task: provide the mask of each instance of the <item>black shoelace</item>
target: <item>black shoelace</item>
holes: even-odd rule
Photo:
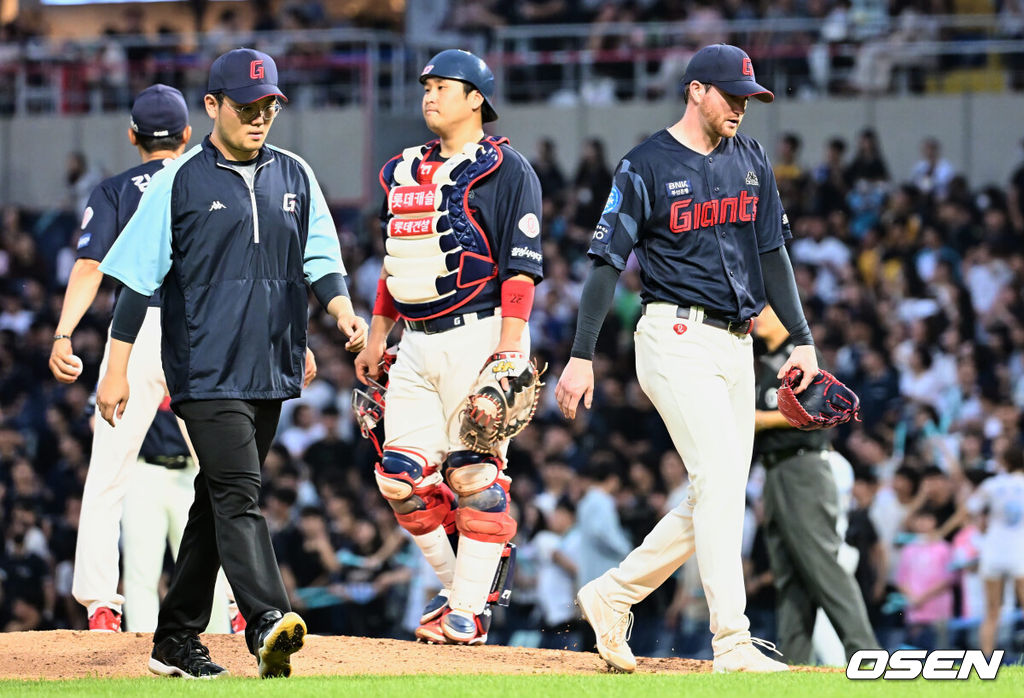
[[[190,636],[185,641],[184,645],[186,660],[190,669],[198,668],[197,665],[212,663],[208,648],[200,642],[198,636]]]

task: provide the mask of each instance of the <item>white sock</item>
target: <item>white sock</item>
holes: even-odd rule
[[[452,609],[478,615],[483,612],[505,545],[501,543],[486,542],[475,540],[463,534],[459,541],[459,548],[455,566],[455,576],[449,605]]]
[[[108,608],[118,614],[122,614],[122,604],[114,602],[93,601],[87,607],[87,616],[92,617],[99,608],[104,607]]]
[[[412,536],[414,541],[421,550],[425,557],[436,573],[445,589],[452,589],[456,568],[456,556],[448,537],[442,525],[434,530],[425,534]]]

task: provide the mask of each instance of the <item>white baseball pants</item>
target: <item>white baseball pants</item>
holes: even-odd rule
[[[119,611],[125,599],[117,591],[119,572],[119,554],[118,545],[123,504],[128,488],[130,473],[135,464],[144,438],[167,391],[161,360],[161,339],[160,308],[150,307],[132,350],[127,373],[131,392],[124,414],[115,429],[97,414],[94,421],[94,432],[90,462],[83,493],[74,567],[73,596],[92,613],[100,606],[107,606]],[[100,369],[100,377],[106,374],[110,345],[109,334]]]
[[[502,320],[499,311],[494,316],[470,322],[461,327],[437,334],[409,331],[403,333],[396,361],[390,371],[385,414],[385,448],[392,446],[415,449],[434,464],[443,464],[449,452],[467,449],[459,437],[459,416],[470,390],[489,356],[494,352],[500,338]],[[523,351],[529,352],[529,329],[523,332]],[[502,449],[502,457],[507,449],[507,442]]]
[[[667,579],[695,552],[709,608],[714,651],[717,656],[750,637],[741,558],[741,546],[745,501],[745,488],[752,455],[755,398],[752,339],[699,323],[696,309],[691,310],[690,319],[676,318],[676,305],[653,303],[638,323],[635,338],[638,381],[661,415],[690,475],[689,498],[667,514],[621,564],[596,580],[598,595],[621,612],[642,600]]]
[[[199,470],[194,464],[184,469],[172,470],[140,460],[132,466],[122,519],[124,614],[126,629],[132,632],[154,632],[157,626],[160,600],[158,587],[164,560],[165,548],[169,542],[173,557],[177,559],[178,551],[194,495],[194,479]],[[231,633],[226,580],[222,569],[218,576],[210,622],[206,633]]]
[[[124,502],[142,443],[160,404],[168,393],[162,366],[160,308],[150,307],[134,344],[127,371],[131,393],[125,412],[115,428],[96,414],[90,462],[83,493],[73,575],[72,594],[91,616],[99,606],[106,606],[120,612],[126,598],[117,592],[119,575],[119,543]],[[161,493],[150,488],[133,494],[143,506],[156,508],[153,498]],[[100,368],[100,377],[106,374],[110,345],[109,330],[108,338]],[[190,484],[188,492],[182,495],[186,514],[194,496]],[[155,574],[162,569],[164,542],[159,542],[160,558]],[[178,422],[191,452],[192,446],[180,418]],[[226,585],[221,571],[220,586]]]

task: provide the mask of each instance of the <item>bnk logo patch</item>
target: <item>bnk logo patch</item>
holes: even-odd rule
[[[684,180],[666,183],[666,191],[669,198],[691,194],[692,192],[692,188],[689,180],[684,179]]]

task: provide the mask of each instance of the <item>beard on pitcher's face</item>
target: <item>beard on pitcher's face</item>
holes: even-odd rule
[[[731,137],[735,136],[745,114],[748,98],[729,94],[712,85],[705,90],[699,106],[700,114],[711,132],[721,137]]]

